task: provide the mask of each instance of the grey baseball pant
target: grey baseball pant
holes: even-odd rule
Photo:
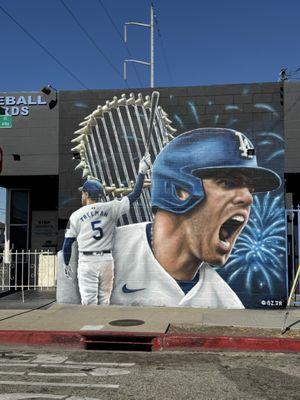
[[[81,299],[81,303],[84,305],[95,304],[109,304],[113,284],[114,268],[114,261],[111,254],[95,255],[84,255],[80,253],[79,255],[78,272],[78,282]]]

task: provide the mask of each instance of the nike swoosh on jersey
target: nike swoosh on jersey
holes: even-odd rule
[[[123,293],[133,293],[139,291],[145,290],[147,288],[132,289],[127,288],[127,284],[125,284],[122,288]]]

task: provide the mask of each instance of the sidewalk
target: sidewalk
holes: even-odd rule
[[[22,295],[22,291],[12,292],[13,293],[8,292],[0,298],[0,310],[7,309],[15,310],[26,309],[31,309],[38,308],[42,306],[46,307],[48,303],[55,302],[56,298],[55,290],[35,290],[24,290]]]
[[[32,310],[23,307],[31,298],[25,292],[25,302],[21,308],[21,301],[14,301],[14,306],[20,305],[19,309],[3,308],[3,298],[0,302],[0,344],[49,345],[104,350],[184,350],[188,351],[219,350],[229,350],[252,351],[262,350],[271,351],[293,351],[300,352],[300,308],[290,308],[285,325],[289,328],[283,336],[281,333],[287,310],[228,310],[185,308],[145,307],[87,306],[64,304],[49,304],[54,298],[43,294],[31,301],[31,306],[37,305],[39,309]],[[13,300],[6,299],[8,305]]]

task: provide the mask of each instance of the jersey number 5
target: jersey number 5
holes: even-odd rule
[[[91,222],[91,223],[93,231],[97,231],[97,234],[96,234],[92,237],[96,240],[100,240],[103,236],[103,231],[101,227],[99,226],[101,222],[102,221],[95,221]]]

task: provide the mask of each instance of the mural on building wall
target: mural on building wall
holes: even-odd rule
[[[147,173],[141,198],[131,206],[131,211],[120,218],[114,241],[113,254],[115,264],[113,289],[109,303],[117,305],[154,306],[182,306],[224,308],[271,308],[284,306],[286,299],[285,243],[285,221],[283,199],[283,143],[281,117],[273,105],[257,102],[250,105],[255,109],[270,114],[271,118],[244,118],[240,104],[215,105],[213,99],[206,99],[206,112],[202,114],[195,98],[188,99],[185,106],[190,122],[177,111],[169,116],[161,107],[157,108],[154,120],[154,129],[148,144],[148,128],[151,117],[151,107],[150,98],[132,94],[108,101],[88,115],[75,133],[73,155],[80,160],[76,169],[83,169],[83,180],[97,178],[104,184],[106,200],[121,199],[132,192],[138,172],[138,163],[148,148],[154,163],[151,173]],[[76,259],[73,255],[70,263],[73,269],[70,273],[71,279],[61,278],[58,300],[65,303],[67,296],[80,302],[76,281]],[[176,98],[171,94],[169,100],[171,105]],[[240,96],[248,96],[246,87]],[[217,112],[207,112],[210,107]]]

